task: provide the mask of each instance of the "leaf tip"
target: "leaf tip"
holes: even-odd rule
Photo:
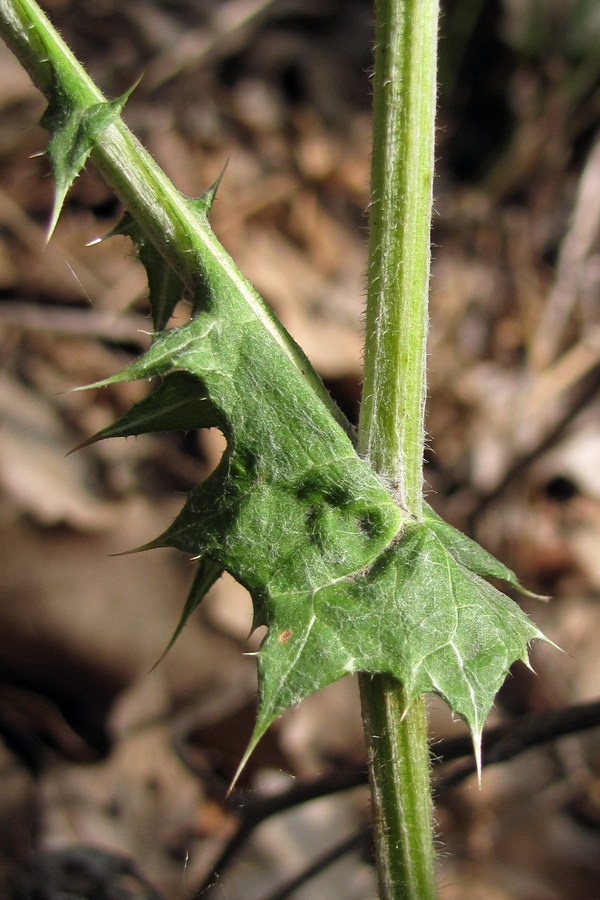
[[[109,105],[112,105],[117,111],[119,115],[130,97],[140,84],[144,76],[143,71],[140,75],[126,91],[116,99],[109,101]]]
[[[226,795],[228,798],[234,790],[249,760],[265,732],[266,728],[260,727],[258,721],[245,751],[229,786]]]
[[[549,595],[541,594],[526,588],[519,582],[517,581],[515,586],[522,595],[529,598],[546,603],[550,601],[553,598]]]
[[[179,633],[179,629],[176,630],[168,642],[166,646],[158,658],[150,668],[147,674],[152,674],[163,661],[169,652],[172,648],[177,638]]]
[[[60,194],[56,193],[49,221],[47,227],[45,237],[45,244],[48,245],[54,234],[63,206],[66,192]]]
[[[206,216],[210,213],[219,188],[229,163],[229,159],[227,159],[219,174],[211,186],[199,197],[188,201],[194,210]]]
[[[478,786],[479,790],[481,790],[482,784],[482,731],[480,727],[471,729],[471,736],[475,761]]]
[[[99,432],[85,439],[69,450],[66,454],[67,457],[81,450],[98,442],[102,439],[102,434],[103,433]]]
[[[112,557],[119,557],[132,555],[150,550],[168,548],[170,545],[165,542],[164,535],[160,535],[158,538],[139,546],[127,550],[109,554]]]
[[[209,213],[215,199],[222,180],[224,176],[229,163],[229,156],[225,162],[219,174],[209,189],[205,192],[204,197],[206,200],[206,211]]]
[[[166,647],[158,659],[151,668],[150,673],[161,663],[171,649],[182,632],[190,617],[205,596],[207,592],[221,575],[223,570],[219,564],[207,557],[199,557],[200,564],[189,592],[182,614]],[[157,540],[156,546],[165,547],[169,545],[162,541],[165,535],[161,535]],[[143,549],[152,549],[146,545]]]
[[[554,649],[562,653],[566,654],[567,652],[561,647],[543,633],[542,631],[538,630],[538,634],[534,635],[533,640],[539,640],[546,644],[550,645]]]
[[[69,389],[69,393],[77,393],[90,390],[106,387],[112,383],[112,379],[107,379],[84,385],[82,385]]]

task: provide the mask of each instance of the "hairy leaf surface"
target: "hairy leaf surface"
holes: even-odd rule
[[[157,334],[149,351],[141,359],[100,385],[131,379],[162,378],[157,390],[97,438],[219,425],[229,445],[214,475],[191,492],[185,507],[167,531],[147,547],[173,547],[201,560],[201,569],[189,597],[176,635],[223,568],[249,589],[254,603],[254,626],[266,625],[269,630],[258,654],[260,700],[258,717],[249,752],[276,716],[311,693],[352,672],[388,673],[401,681],[410,696],[436,691],[470,725],[477,750],[485,717],[512,662],[527,659],[527,643],[543,636],[513,601],[484,580],[489,576],[519,587],[514,573],[427,508],[421,524],[401,510],[382,482],[358,456],[348,435],[335,421],[287,354],[249,310],[231,283],[223,285],[205,271],[202,302],[189,324]]]
[[[188,285],[166,266],[160,252],[128,214],[116,231],[132,238],[147,272],[155,332],[152,346],[140,360],[95,387],[132,379],[160,378],[157,390],[94,439],[218,426],[227,437],[227,450],[213,475],[191,492],[184,508],[168,530],[146,547],[173,547],[199,560],[199,569],[170,646],[211,585],[225,569],[250,590],[254,608],[254,625],[269,628],[258,654],[260,702],[249,753],[276,716],[311,693],[352,672],[387,673],[402,682],[409,697],[436,691],[470,725],[477,754],[485,717],[512,662],[527,659],[528,642],[543,636],[514,602],[488,583],[485,578],[501,579],[518,588],[518,581],[510,570],[426,508],[423,523],[411,519],[354,449],[347,425],[306,358],[240,273],[210,230],[207,218],[219,182],[201,198],[180,201],[193,241],[197,272]],[[52,132],[49,150],[57,182],[54,225],[68,188],[105,130],[119,115],[124,99],[81,107],[70,104],[57,91],[43,122]],[[164,330],[175,306],[185,291],[192,304],[193,319],[182,327]]]

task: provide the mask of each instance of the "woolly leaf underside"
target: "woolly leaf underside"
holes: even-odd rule
[[[259,709],[250,751],[274,719],[287,708],[349,672],[386,673],[402,682],[410,698],[425,692],[438,692],[470,726],[477,751],[484,720],[512,662],[526,659],[529,641],[544,637],[514,602],[486,581],[489,576],[519,587],[512,572],[428,509],[421,524],[400,509],[381,481],[356,453],[348,435],[334,417],[303,354],[277,324],[211,233],[207,219],[215,190],[199,200],[186,201],[190,224],[211,237],[197,253],[199,287],[185,286],[195,314],[185,326],[162,331],[183,289],[183,282],[167,271],[160,256],[128,216],[119,230],[133,238],[147,271],[156,333],[151,347],[142,358],[94,388],[132,379],[158,378],[157,390],[95,439],[218,425],[229,444],[217,471],[191,492],[184,507],[169,529],[148,547],[173,547],[199,560],[199,569],[175,636],[223,569],[229,571],[252,595],[255,626],[267,625],[267,634],[258,653]],[[120,111],[121,101],[61,117],[52,107],[44,122],[53,132],[49,150],[58,183],[57,207],[102,130]],[[64,150],[75,134],[74,150]]]

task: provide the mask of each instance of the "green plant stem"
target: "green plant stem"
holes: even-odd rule
[[[347,430],[348,424],[310,365],[306,357],[225,252],[208,225],[191,215],[186,200],[122,121],[118,120],[106,129],[91,155],[92,161],[147,236],[193,295],[202,280],[202,273],[219,267],[236,284],[253,313],[302,373],[339,424]],[[0,0],[0,35],[27,71],[35,85],[51,100],[59,98],[62,110],[83,109],[104,102],[105,98],[34,0]]]
[[[433,180],[438,0],[376,0],[376,46],[374,88],[374,127],[364,386],[359,429],[359,450],[388,482],[401,506],[418,520],[422,514],[422,473],[424,440],[425,358],[430,260],[430,230]],[[408,704],[401,684],[386,676],[361,675],[360,682],[374,812],[376,851],[381,895],[384,900],[426,900],[435,896],[433,829],[425,707],[422,700]]]
[[[377,865],[381,900],[428,900],[435,897],[435,880],[429,752],[427,742],[427,723],[424,699],[420,697],[408,706],[402,686],[391,677],[361,675],[360,679],[363,716],[369,751],[369,768]]]
[[[424,436],[425,368],[434,142],[437,27],[437,0],[376,0],[377,25],[374,88],[374,129],[363,400],[359,428],[359,449],[375,470],[390,480],[401,506],[418,519],[422,511],[422,467]]]

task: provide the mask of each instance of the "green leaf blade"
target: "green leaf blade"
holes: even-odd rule
[[[528,644],[544,637],[515,604],[484,579],[491,576],[518,585],[510,570],[428,510],[419,524],[400,509],[304,379],[274,344],[269,345],[254,320],[223,319],[217,304],[201,312],[187,325],[159,334],[145,356],[108,381],[163,376],[163,386],[116,428],[121,433],[177,427],[176,392],[181,391],[181,425],[207,425],[218,420],[229,445],[215,473],[191,492],[183,510],[154,546],[171,546],[194,557],[207,557],[249,589],[254,601],[254,622],[269,627],[258,655],[260,705],[252,746],[282,711],[349,672],[388,673],[403,684],[409,697],[435,691],[469,724],[478,753],[484,720],[512,662],[527,659]],[[196,607],[188,602],[180,627]],[[205,401],[210,414],[204,421],[199,411]]]
[[[219,417],[198,380],[184,372],[174,372],[166,377],[156,390],[134,406],[118,420],[79,445],[78,449],[104,439],[135,436],[148,433],[178,431],[189,431],[221,425]]]
[[[388,673],[402,683],[411,697],[430,692],[439,693],[468,724],[478,747],[484,720],[513,661],[527,659],[528,643],[543,636],[516,604],[473,572],[460,565],[431,529],[421,525],[409,525],[401,538],[386,550],[367,571],[354,575],[303,598],[304,620],[293,616],[299,601],[284,597],[277,603],[271,632],[259,654],[262,694],[268,698],[261,706],[257,728],[264,730],[283,709],[349,672]]]

